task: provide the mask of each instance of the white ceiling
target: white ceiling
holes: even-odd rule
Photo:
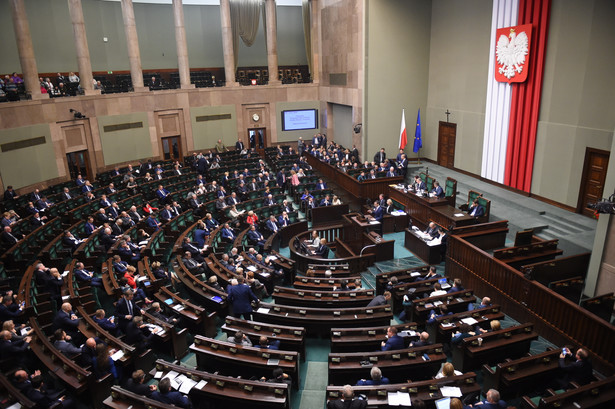
[[[220,0],[183,0],[183,5],[220,5]],[[276,6],[301,6],[303,0],[276,0]],[[133,3],[138,3],[161,4],[172,4],[172,0],[133,0]],[[122,0],[102,0],[105,1],[112,1],[119,2]]]

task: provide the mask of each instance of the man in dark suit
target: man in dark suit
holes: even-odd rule
[[[327,189],[327,187],[326,183],[321,179],[320,178],[316,186],[316,190],[323,190]]]
[[[66,187],[63,189],[63,193],[61,195],[62,200],[68,200],[72,199],[72,195],[71,195],[69,190],[68,187]]]
[[[279,228],[287,227],[291,222],[286,211],[283,211],[281,215],[279,216],[278,220],[278,224]]]
[[[9,201],[17,199],[19,197],[15,191],[14,192],[13,186],[9,185],[4,193],[4,201]]]
[[[435,181],[433,185],[433,188],[431,192],[433,194],[437,197],[439,198],[443,198],[445,197],[445,193],[441,186],[440,187],[439,182]]]
[[[411,347],[418,347],[431,345],[431,343],[429,340],[429,333],[428,333],[424,331],[419,334],[419,340],[415,341],[411,343]]]
[[[271,194],[269,194],[266,198],[263,203],[263,206],[272,206],[276,204],[276,203],[273,198],[273,195]]]
[[[63,303],[61,307],[60,311],[57,312],[56,316],[53,321],[54,327],[56,329],[61,329],[68,334],[73,341],[78,344],[78,345],[82,343],[84,339],[82,334],[78,331],[79,323],[79,319],[72,310],[72,305],[69,303]]]
[[[366,409],[368,401],[359,399],[354,399],[354,393],[353,389],[351,385],[345,385],[342,389],[342,400],[330,400],[327,404],[327,409]]]
[[[133,299],[134,297],[134,291],[131,289],[126,289],[122,297],[118,301],[116,305],[115,314],[118,320],[118,325],[123,332],[126,332],[126,328],[128,324],[134,316],[142,316],[142,310],[135,303]]]
[[[387,330],[387,340],[381,343],[381,350],[384,351],[404,349],[405,346],[403,338],[397,334],[397,328],[393,327],[389,327]]]
[[[486,213],[484,207],[479,204],[479,200],[477,199],[476,198],[468,209],[468,214],[473,217],[477,218],[482,216]]]
[[[160,226],[163,224],[156,219],[154,214],[150,214],[148,218],[146,220],[146,225],[150,228],[156,231],[159,230],[160,230]]]
[[[331,204],[330,196],[327,194],[320,202],[319,206],[321,207],[324,206],[330,206]]]
[[[253,311],[251,303],[252,301],[257,302],[259,301],[252,291],[249,286],[245,284],[245,280],[243,276],[240,276],[236,279],[232,279],[230,284],[227,288],[228,299],[231,304],[234,317],[239,318],[243,316],[244,319],[251,320],[252,311]]]
[[[160,203],[165,203],[163,204],[169,203],[170,205],[170,199],[171,199],[169,195],[170,194],[168,190],[164,189],[162,185],[159,185],[158,188],[155,192],[160,201]]]
[[[427,229],[426,229],[424,233],[427,234],[433,238],[435,238],[437,235],[438,237],[438,230],[437,226],[434,222],[430,222]]]
[[[126,325],[126,334],[125,341],[129,344],[135,346],[136,351],[142,352],[150,348],[153,341],[154,335],[149,329],[143,322],[143,318],[140,316],[136,316]]]
[[[145,379],[145,373],[142,369],[138,369],[132,373],[131,378],[127,380],[124,386],[125,389],[134,393],[142,396],[149,397],[153,392],[157,390],[157,385],[148,385],[144,383]]]
[[[205,266],[204,268],[204,263],[200,263],[193,259],[191,254],[188,250],[184,253],[184,257],[182,257],[182,262],[189,272],[196,276],[201,276],[206,273]]]
[[[572,352],[567,348],[563,348],[559,358],[559,367],[564,374],[557,380],[560,388],[570,388],[571,381],[572,382],[582,385],[590,383],[593,379],[593,370],[592,365],[588,358],[588,351],[582,348],[579,348],[574,356],[574,362],[567,361],[566,357],[572,357]]]
[[[238,139],[238,140],[235,145],[235,147],[236,151],[240,152],[244,150],[244,144],[241,139]]]
[[[171,382],[169,378],[163,378],[159,383],[158,387],[158,391],[153,391],[150,397],[155,400],[165,403],[174,405],[183,408],[191,408],[191,404],[188,398],[179,392],[173,391],[171,388]]]
[[[469,405],[465,407],[467,408],[493,409],[503,409],[508,406],[505,401],[500,399],[500,394],[497,390],[493,389],[489,389],[486,394],[486,398],[484,401],[473,404],[475,405]]]
[[[223,228],[221,230],[221,237],[230,241],[231,241],[235,240],[236,236],[235,232],[234,231],[230,226],[228,223],[225,223]]]
[[[322,258],[327,258],[330,250],[326,244],[326,239],[322,237],[319,247],[315,250],[315,255]]]
[[[47,389],[44,383],[41,375],[38,375],[31,378],[31,387],[26,396],[38,405],[36,407],[47,408],[59,403],[58,407],[69,409],[75,406],[72,401],[64,396],[57,397],[57,392],[53,391]]]
[[[251,224],[249,232],[248,230],[247,236],[248,240],[251,245],[257,245],[262,249],[265,243],[265,240],[263,235],[257,230],[255,224]]]
[[[388,177],[396,177],[397,175],[396,171],[395,173],[395,168],[392,166],[391,166],[388,171],[386,175]]]
[[[70,341],[70,337],[66,333],[66,332],[61,329],[57,329],[54,334],[54,347],[60,351],[65,355],[71,358],[73,358],[77,355],[81,353],[81,349],[73,345]]]
[[[269,220],[267,220],[266,224],[266,228],[273,233],[276,233],[280,228],[278,224],[274,215],[270,215]]]
[[[195,245],[191,242],[190,237],[186,236],[184,239],[184,243],[182,245],[182,249],[186,252],[190,252],[191,256],[191,258],[200,263],[204,262],[204,258],[203,256],[204,250],[200,249]]]
[[[74,274],[77,280],[98,288],[102,288],[103,286],[102,279],[99,277],[95,277],[93,272],[88,271],[84,268],[84,264],[82,262],[78,262],[75,266]]]
[[[386,156],[385,149],[383,148],[381,148],[379,152],[377,152],[374,156],[374,162],[377,164],[379,164],[385,161],[386,160]]]

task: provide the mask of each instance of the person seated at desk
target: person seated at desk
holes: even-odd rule
[[[443,198],[445,197],[445,193],[441,186],[440,186],[439,182],[435,181],[434,180],[433,188],[430,193],[434,196],[438,198]]]
[[[138,369],[132,373],[131,378],[127,380],[124,386],[125,389],[136,394],[141,395],[146,397],[150,397],[153,392],[157,390],[157,385],[148,385],[144,382],[145,380],[145,373],[142,369]]]
[[[373,298],[367,306],[368,307],[372,307],[388,305],[388,303],[391,298],[391,292],[387,291],[383,291],[385,292],[381,295],[378,295]]]
[[[313,230],[311,234],[311,235],[310,239],[305,240],[305,243],[310,246],[314,247],[318,247],[320,244],[320,238],[317,230]]]
[[[572,382],[582,385],[590,383],[593,379],[593,370],[592,365],[588,358],[588,351],[580,347],[576,352],[572,363],[566,357],[572,357],[572,353],[569,348],[565,347],[559,357],[559,367],[562,372],[562,374],[556,381],[560,388],[570,389]]]
[[[263,335],[259,339],[259,344],[258,346],[263,349],[279,350],[281,342],[282,341],[278,340],[269,341],[267,337]]]
[[[452,337],[451,340],[451,345],[453,346],[460,345],[463,339],[466,338],[471,337],[476,335],[477,334],[473,331],[471,326],[463,322],[460,326],[459,331],[455,332]]]
[[[257,230],[255,225],[253,223],[250,227],[250,229],[247,234],[248,240],[251,244],[252,245],[258,245],[261,249],[263,248],[265,244],[265,240],[263,235]]]
[[[118,331],[118,327],[115,322],[115,317],[107,318],[105,316],[105,309],[98,309],[93,316],[93,319],[101,328],[115,336]]]
[[[468,215],[477,218],[485,215],[485,211],[484,207],[479,204],[479,201],[477,197],[472,203],[468,209]]]
[[[474,303],[470,303],[468,306],[468,311],[487,308],[491,306],[492,305],[491,300],[489,297],[483,297],[480,304],[476,305]]]
[[[386,177],[396,177],[397,175],[397,174],[394,167],[392,166],[391,166],[386,174]]]
[[[350,289],[348,286],[348,280],[342,280],[339,287],[334,285],[333,287],[333,291],[349,291]],[[326,270],[329,271],[330,273],[330,270]],[[326,272],[325,273],[326,275]]]
[[[453,285],[447,292],[447,293],[451,293],[461,291],[465,290],[464,289],[461,279],[459,278],[455,278],[453,281]]]
[[[405,345],[402,337],[398,335],[398,331],[396,327],[388,327],[387,330],[386,341],[381,342],[381,350],[386,351],[404,349]]]
[[[320,202],[319,206],[321,207],[324,206],[330,206],[332,203],[329,195],[327,194]]]
[[[423,232],[426,234],[427,234],[432,237],[432,239],[438,236],[438,229],[437,225],[433,222],[430,222],[427,229]]]
[[[307,209],[312,209],[318,207],[317,203],[315,202],[313,197],[310,196],[307,201],[306,206]]]
[[[437,322],[437,319],[444,316],[450,315],[454,314],[452,312],[448,311],[448,308],[446,304],[440,304],[437,311],[434,309],[430,310],[428,317],[429,317],[427,321],[428,324]]]
[[[492,331],[497,331],[501,329],[501,324],[499,320],[494,320],[490,321],[490,329],[488,330],[481,328],[477,326],[477,332],[484,333],[486,333]]]
[[[445,362],[441,367],[439,371],[434,378],[439,379],[454,376],[458,376],[463,375],[463,373],[459,371],[455,370],[455,369],[452,363],[448,362]]]
[[[360,386],[383,385],[391,383],[388,378],[382,376],[382,373],[379,367],[373,366],[370,372],[371,379],[367,380],[366,379],[362,379],[357,382],[356,386]]]
[[[489,389],[486,394],[486,400],[470,405],[464,406],[464,409],[472,408],[489,409],[502,409],[507,408],[506,402],[500,399],[500,394],[497,390],[493,389]]]
[[[227,337],[227,342],[238,344],[245,346],[251,347],[252,343],[250,339],[241,330],[237,330],[233,336],[231,336]]]
[[[427,346],[432,344],[429,340],[429,335],[430,334],[425,331],[424,331],[419,334],[419,340],[410,343],[410,347],[416,347]]]
[[[330,400],[327,404],[327,409],[365,409],[368,403],[367,400],[357,399],[354,398],[354,393],[353,389],[351,385],[345,385],[342,389],[342,400]]]
[[[317,190],[323,190],[327,189],[327,185],[326,184],[323,180],[324,179],[319,179],[317,184],[316,187]]]
[[[163,378],[159,383],[157,391],[152,392],[151,399],[168,404],[172,404],[179,407],[184,408],[191,408],[192,406],[188,398],[184,395],[179,392],[172,391],[171,384],[171,380],[168,378]]]
[[[320,239],[320,243],[319,247],[315,250],[315,255],[321,258],[328,258],[329,252],[330,250],[326,243],[327,242],[325,238]]]
[[[361,171],[358,177],[357,178],[358,181],[361,182],[365,181],[367,178],[365,174],[365,171]]]
[[[442,274],[437,273],[436,268],[435,266],[430,266],[430,268],[428,272],[425,276],[419,276],[413,281],[416,282],[423,281],[435,278],[442,278]]]
[[[414,178],[414,182],[411,186],[413,190],[417,192],[421,191],[426,190],[426,185],[424,181],[423,182],[421,178],[417,174]]]

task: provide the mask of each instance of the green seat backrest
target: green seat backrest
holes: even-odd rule
[[[448,179],[446,180],[445,189],[445,196],[449,197],[455,195],[455,181],[452,179]]]
[[[482,206],[487,210],[487,206],[488,202],[487,199],[483,198],[484,197],[479,197],[478,200],[479,205]]]
[[[468,201],[470,204],[478,197],[482,195],[478,192],[471,190],[468,194]]]

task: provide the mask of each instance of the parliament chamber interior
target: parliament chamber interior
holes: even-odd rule
[[[0,408],[256,408],[311,409],[414,407],[431,409],[508,408],[615,408],[615,250],[615,231],[609,216],[615,212],[615,166],[609,159],[615,127],[615,84],[607,68],[613,60],[615,4],[608,0],[463,0],[8,0],[0,3],[0,177],[2,228],[0,254]]]

